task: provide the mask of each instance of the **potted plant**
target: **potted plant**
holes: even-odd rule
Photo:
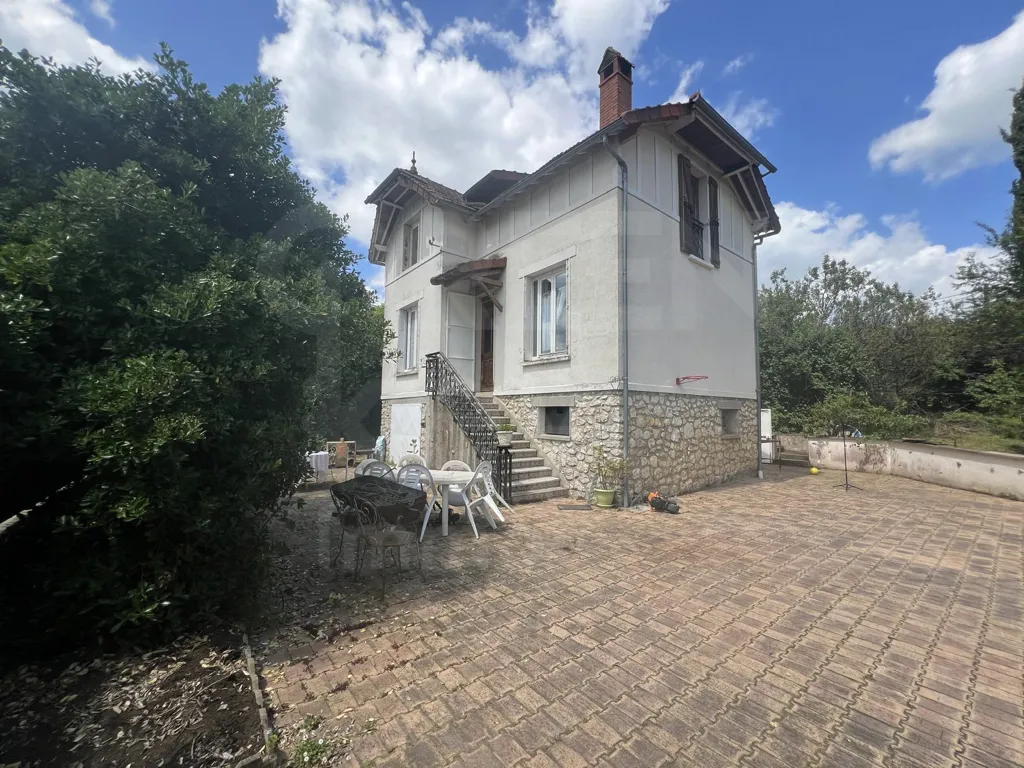
[[[498,443],[499,447],[510,447],[512,442],[513,433],[515,428],[511,423],[506,421],[496,424]]]
[[[596,505],[603,508],[613,507],[615,503],[615,494],[621,487],[627,471],[627,463],[625,459],[609,457],[602,446],[595,446],[593,450],[593,459],[591,463],[591,471],[595,479],[594,495]]]

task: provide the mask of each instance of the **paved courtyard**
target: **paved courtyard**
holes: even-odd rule
[[[837,473],[774,475],[763,482],[744,482],[682,498],[682,515],[623,511],[559,511],[554,502],[521,507],[501,531],[482,530],[478,541],[460,524],[446,540],[430,528],[424,550],[427,584],[407,575],[390,583],[387,601],[381,608],[378,577],[366,578],[350,604],[351,577],[329,567],[330,548],[338,545],[326,492],[309,493],[307,555],[317,562],[305,577],[329,589],[348,625],[321,639],[266,646],[261,661],[276,724],[284,728],[311,714],[357,725],[346,764],[385,766],[733,766],[1024,766],[1024,546],[1024,504],[895,478],[856,475],[861,490],[842,491]]]

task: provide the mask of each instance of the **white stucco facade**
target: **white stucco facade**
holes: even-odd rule
[[[737,398],[756,397],[754,313],[753,223],[738,204],[728,183],[696,152],[654,130],[645,129],[623,144],[621,153],[629,168],[628,223],[628,311],[630,388],[641,391],[669,392]],[[715,269],[709,261],[692,257],[681,251],[676,154],[685,151],[705,190],[708,175],[719,181],[720,265]],[[675,385],[676,376],[705,375],[708,379],[679,386]],[[700,198],[700,220],[709,221],[708,198],[706,194]],[[710,252],[710,232],[704,227],[704,254]]]

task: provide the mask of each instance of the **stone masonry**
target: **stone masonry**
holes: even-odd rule
[[[757,468],[756,405],[755,400],[741,400],[738,417],[739,435],[723,435],[721,398],[665,393],[635,392],[630,394],[632,490],[637,493],[657,490],[666,496],[677,495],[720,483]],[[514,422],[554,468],[574,496],[588,498],[592,489],[590,466],[594,447],[601,444],[609,457],[621,456],[622,435],[621,394],[614,390],[576,394],[570,413],[570,439],[548,438],[540,434],[539,409],[533,406],[531,396],[504,396],[499,398]]]
[[[532,396],[503,396],[498,398],[517,427],[533,444],[536,449],[550,464],[574,497],[588,498],[591,490],[590,467],[594,446],[601,445],[605,447],[606,454],[611,457],[621,456],[622,432],[621,394],[614,391],[575,394],[575,405],[570,410],[570,439],[545,437],[542,433],[544,426],[538,423],[539,408],[532,406]]]
[[[719,484],[745,473],[753,474],[757,470],[756,400],[731,401],[740,405],[738,417],[738,435],[723,435],[721,398],[663,393],[637,392],[630,395],[630,451],[634,491],[656,491],[668,496],[680,494]]]

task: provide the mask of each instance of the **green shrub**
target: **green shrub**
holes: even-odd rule
[[[0,539],[0,654],[114,632],[168,630],[229,605],[245,595],[264,563],[264,526],[305,473],[313,401],[309,383],[318,367],[318,341],[331,334],[336,317],[368,314],[373,302],[351,267],[355,257],[343,247],[344,226],[291,170],[282,149],[283,108],[277,104],[275,83],[257,81],[212,95],[166,52],[156,57],[162,71],[107,78],[94,67],[62,68],[0,49],[0,415],[0,473],[6,506],[0,516],[27,510],[26,519]]]
[[[837,425],[846,425],[850,428],[856,428],[868,439],[898,439],[902,437],[923,435],[930,431],[928,420],[924,417],[905,413],[872,404],[866,395],[862,393],[832,395],[822,402],[814,404],[798,415],[800,431],[805,434],[822,435],[834,433]]]

